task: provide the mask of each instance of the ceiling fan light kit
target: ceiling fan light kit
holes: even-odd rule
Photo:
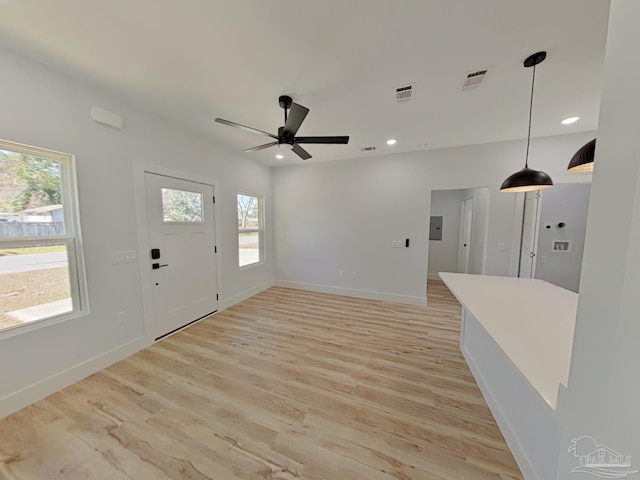
[[[508,177],[503,183],[500,189],[501,192],[523,192],[539,190],[549,188],[553,186],[553,182],[549,175],[544,172],[529,168],[528,163],[531,135],[531,130],[536,66],[546,59],[546,52],[540,51],[528,57],[524,62],[524,68],[533,68],[532,82],[529,113],[529,122],[525,163],[524,168]]]
[[[284,125],[278,128],[277,135],[249,127],[233,122],[219,118],[214,119],[216,122],[244,130],[250,132],[271,137],[274,141],[255,147],[244,150],[244,152],[252,152],[284,144],[290,145],[293,152],[297,154],[301,159],[306,160],[313,157],[299,144],[348,144],[349,136],[308,136],[304,137],[296,135],[309,110],[305,107],[295,103],[290,96],[283,95],[279,97],[279,105],[284,111]]]

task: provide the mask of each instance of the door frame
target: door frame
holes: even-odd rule
[[[154,332],[151,325],[152,305],[151,272],[147,260],[151,247],[148,228],[146,200],[146,186],[145,175],[148,173],[175,178],[183,180],[212,186],[216,200],[214,207],[214,232],[217,249],[216,275],[217,279],[218,291],[220,297],[219,302],[223,300],[222,275],[223,249],[221,243],[220,216],[216,207],[220,204],[220,189],[218,180],[205,176],[197,175],[144,162],[134,162],[133,166],[134,172],[134,189],[137,226],[138,248],[138,260],[140,272],[144,320],[144,337],[151,343],[155,342]]]
[[[541,190],[531,192],[526,192],[523,197],[523,212],[521,224],[521,229],[519,251],[518,271],[517,276],[519,278],[535,278],[537,263],[538,244],[539,238],[542,204],[544,192]],[[529,193],[535,193],[536,197],[535,208],[536,208],[535,217],[533,224],[533,235],[532,250],[529,257],[531,262],[530,277],[521,277],[522,263],[522,245],[524,237],[525,218],[526,206],[526,195]]]

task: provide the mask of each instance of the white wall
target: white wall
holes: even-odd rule
[[[636,83],[640,73],[640,64],[636,61],[640,39],[640,3],[636,0],[612,0],[605,63],[604,84],[589,213],[570,378],[568,389],[560,394],[558,409],[564,429],[557,480],[580,480],[594,477],[570,472],[577,460],[566,452],[570,441],[583,435],[593,436],[598,442],[632,458],[633,470],[640,470],[640,378],[637,371],[640,360],[640,317],[638,303],[640,288],[640,156],[638,137],[640,130],[640,94]],[[615,233],[615,245],[612,249],[612,233]]]
[[[240,155],[219,148],[203,138],[184,132],[160,119],[137,110],[124,101],[60,75],[45,67],[1,49],[0,54],[2,85],[0,89],[0,136],[4,139],[70,153],[76,155],[80,207],[91,313],[80,318],[0,340],[0,416],[26,400],[34,400],[33,395],[50,393],[53,383],[46,383],[46,379],[144,337],[139,263],[110,265],[110,252],[138,249],[137,222],[134,200],[133,162],[143,162],[220,180],[216,213],[220,220],[218,268],[222,268],[221,304],[272,281],[272,191],[271,170]],[[236,191],[241,190],[266,195],[267,265],[239,272],[237,265]],[[103,126],[91,120],[89,114],[92,105],[119,113],[124,117],[125,127],[122,131]],[[118,311],[127,311],[128,321],[118,326],[115,316]],[[21,390],[43,381],[42,388],[10,396]],[[91,365],[84,365],[84,374],[91,373]],[[147,252],[138,251],[140,259],[146,259]],[[73,381],[75,373],[70,373],[64,381]],[[210,112],[212,129],[215,112]]]
[[[443,216],[442,240],[438,241],[433,240],[429,240],[428,268],[428,274],[437,276],[438,272],[458,272],[458,266],[461,211],[461,204],[465,197],[465,190],[451,190],[437,191],[433,190],[431,197],[431,216]]]
[[[517,212],[516,195],[499,193],[499,187],[505,178],[522,167],[525,153],[525,140],[383,156],[336,162],[316,163],[276,168],[273,174],[276,247],[276,281],[281,284],[367,297],[375,293],[376,297],[421,304],[425,302],[424,286],[427,276],[429,214],[432,190],[461,189],[488,186],[490,209],[487,241],[486,274],[509,275],[517,264],[518,246],[512,255],[514,236],[514,217]],[[566,165],[577,149],[594,137],[594,132],[533,139],[530,166],[544,170],[552,176],[567,176]],[[391,249],[391,240],[411,239],[411,248]],[[503,252],[498,251],[498,243],[506,244]],[[339,269],[345,272],[344,278],[337,277]],[[359,272],[356,279],[351,275],[354,271]]]
[[[561,184],[541,192],[540,228],[538,238],[535,277],[578,293],[579,288],[590,193],[590,184]],[[570,250],[565,252],[552,251],[553,240],[571,241]],[[561,221],[566,224],[563,228],[556,228]],[[616,233],[610,232],[614,241]],[[550,230],[545,227],[551,225]]]

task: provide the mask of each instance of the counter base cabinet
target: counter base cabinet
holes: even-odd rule
[[[461,331],[461,350],[494,417],[526,480],[546,480],[555,478],[560,449],[561,429],[555,418],[556,414],[520,372],[479,322],[467,309],[463,307]]]

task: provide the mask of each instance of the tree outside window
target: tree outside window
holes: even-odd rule
[[[262,262],[263,253],[263,197],[251,194],[239,193],[237,197],[239,256],[239,266],[244,267]]]

